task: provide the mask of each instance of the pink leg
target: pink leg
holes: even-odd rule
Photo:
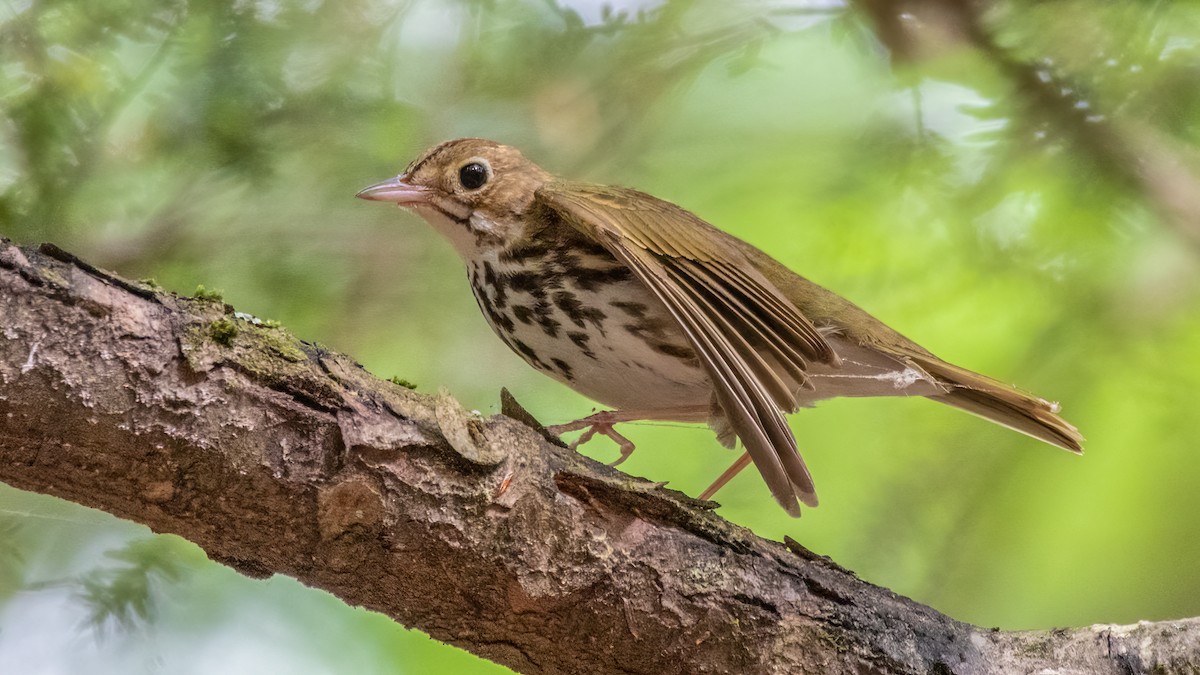
[[[748,453],[744,453],[707,488],[697,497],[701,500],[709,500],[719,490],[723,487],[739,473],[750,464],[751,460]]]
[[[598,433],[611,439],[620,446],[620,457],[609,465],[616,466],[622,463],[631,455],[635,448],[632,442],[613,428],[615,424],[634,421],[649,420],[692,422],[705,421],[710,413],[708,407],[680,408],[612,411],[603,411],[575,421],[546,428],[551,433],[557,435],[581,429],[585,431],[569,447],[574,449],[590,440]]]

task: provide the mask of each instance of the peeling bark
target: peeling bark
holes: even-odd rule
[[[508,397],[503,415],[485,419],[466,411],[447,395],[432,398],[376,379],[349,358],[301,341],[217,301],[183,298],[106,274],[53,247],[23,248],[0,239],[0,479],[18,488],[51,494],[185,537],[217,560],[253,577],[283,573],[523,673],[1066,673],[1195,673],[1200,666],[1200,620],[1008,634],[966,625],[869,583],[797,544],[766,541],[712,513],[708,504],[618,472],[564,449]]]

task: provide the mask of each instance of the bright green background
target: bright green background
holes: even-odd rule
[[[1200,219],[1162,217],[1164,202],[1200,195],[1188,178],[1200,133],[1200,11],[1195,4],[1002,1],[983,20],[1016,68],[1036,63],[1075,118],[1049,120],[992,54],[936,37],[922,61],[891,61],[865,16],[835,3],[621,2],[609,13],[596,1],[386,2],[373,0],[221,3],[200,0],[8,1],[0,5],[0,234],[23,242],[52,241],[99,265],[188,294],[199,284],[220,289],[237,309],[281,321],[303,338],[352,354],[379,376],[401,375],[428,393],[444,386],[468,405],[493,414],[503,385],[548,424],[587,414],[592,404],[531,370],[494,338],[477,311],[452,250],[416,217],[351,198],[360,187],[395,174],[426,145],[454,136],[483,135],[517,145],[549,169],[572,177],[632,185],[684,205],[860,304],[941,356],[1056,399],[1089,439],[1082,459],[925,400],[837,400],[791,418],[823,499],[798,522],[781,513],[751,470],[720,494],[723,515],[769,537],[791,536],[872,581],[977,625],[1030,628],[1200,615],[1200,422],[1194,395],[1200,388]],[[191,544],[80,507],[0,486],[0,673],[498,672],[502,670],[282,578],[253,582],[209,562]],[[622,468],[694,494],[734,459],[702,428],[636,424],[625,431],[641,448]],[[1098,151],[1103,137],[1123,138],[1142,157],[1178,159],[1183,183],[1128,181],[1143,163]],[[613,447],[597,441],[587,452],[612,459]]]

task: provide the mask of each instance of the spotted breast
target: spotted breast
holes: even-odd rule
[[[484,250],[467,264],[469,281],[480,309],[497,335],[530,365],[597,401],[618,408],[707,407],[712,386],[684,335],[658,301],[631,274],[598,244],[579,241],[565,234],[552,238],[544,236],[535,242],[505,250]]]

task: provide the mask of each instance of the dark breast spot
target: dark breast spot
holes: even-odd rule
[[[689,347],[674,344],[665,342],[655,342],[650,345],[654,351],[676,358],[689,364],[698,367],[700,362],[694,351]]]
[[[655,339],[660,341],[664,341],[668,339],[667,331],[671,324],[665,319],[654,317],[643,317],[638,322],[623,324],[623,327],[630,333],[642,339]]]
[[[608,304],[613,307],[618,309],[634,318],[640,318],[646,315],[649,308],[646,304],[638,302],[622,301],[613,301]]]
[[[506,275],[505,278],[510,289],[514,291],[526,293],[536,298],[543,298],[547,295],[545,289],[547,286],[544,276],[533,270],[522,270]]]
[[[512,247],[500,253],[500,259],[507,262],[523,263],[532,260],[539,260],[547,256],[551,245],[547,242],[534,240],[523,244]]]
[[[585,291],[594,291],[603,286],[618,283],[628,282],[633,276],[632,270],[627,267],[618,265],[608,268],[600,269],[585,267],[580,267],[569,271],[568,276],[579,289]]]
[[[561,323],[553,317],[553,312],[550,303],[543,299],[539,299],[535,303],[532,311],[536,318],[538,324],[547,335],[551,337],[556,337]]]
[[[477,285],[478,278],[476,274],[472,273],[471,278],[477,304],[495,330],[512,333],[514,329],[514,323],[513,319],[497,309],[489,293],[488,287]]]
[[[489,262],[484,262],[483,267],[483,281],[487,288],[491,289],[494,296],[494,303],[497,308],[504,308],[507,304],[507,297],[506,284],[498,276],[493,265]]]
[[[597,307],[584,305],[575,294],[568,291],[559,291],[554,294],[554,304],[577,326],[583,329],[589,321],[604,335],[602,321],[606,318],[606,314]]]
[[[557,358],[553,358],[552,361],[554,364],[567,379],[573,381],[574,378],[571,367],[564,361]]]
[[[513,333],[515,325],[512,318],[501,312],[487,305],[485,312],[492,324],[507,333]]]
[[[572,331],[567,333],[568,338],[579,348],[584,355],[593,359],[597,359],[596,355],[589,346],[590,336],[584,332]]]
[[[550,370],[549,366],[543,362],[534,350],[521,340],[514,338],[512,342],[516,351],[524,357],[526,361],[536,368],[543,370]]]

